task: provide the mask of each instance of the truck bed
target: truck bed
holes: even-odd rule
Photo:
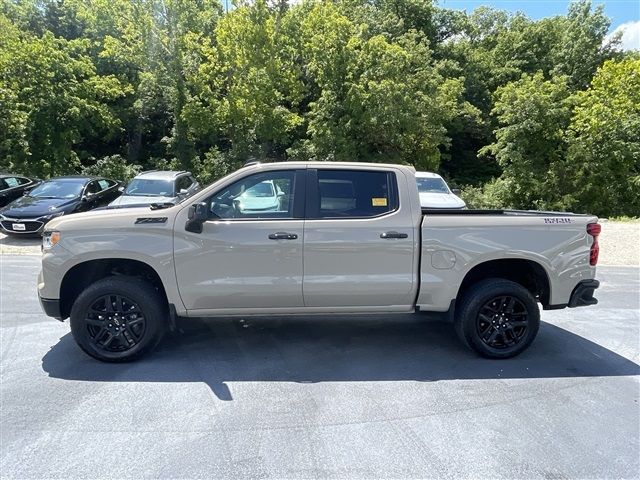
[[[526,262],[533,262],[549,283],[551,296],[547,303],[554,305],[566,304],[579,281],[593,278],[595,272],[590,263],[590,248],[594,238],[587,233],[587,224],[597,222],[596,216],[561,212],[497,209],[444,210],[423,208],[421,231],[422,253],[420,268],[420,291],[417,304],[422,310],[435,311],[446,311],[450,307],[442,298],[455,299],[465,272],[470,272],[477,264],[494,262],[486,275],[499,275],[500,267],[516,271],[521,270]],[[504,267],[504,261],[513,262],[511,267]]]
[[[567,216],[588,217],[588,214],[579,214],[571,212],[558,212],[548,211],[526,210],[498,209],[466,209],[462,210],[446,209],[440,209],[422,208],[422,214],[426,216],[429,215],[498,215],[521,216],[560,216],[564,217]]]

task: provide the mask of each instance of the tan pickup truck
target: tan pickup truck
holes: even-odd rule
[[[79,346],[88,354],[103,361],[127,361],[155,348],[165,331],[174,327],[178,317],[203,317],[302,314],[434,312],[452,319],[463,342],[485,357],[509,358],[525,350],[536,336],[540,321],[538,302],[545,310],[596,304],[593,293],[599,284],[595,277],[600,227],[595,216],[566,213],[520,211],[422,210],[413,167],[359,163],[286,163],[248,165],[179,203],[104,210],[61,217],[47,224],[43,239],[42,269],[37,283],[40,300],[46,314],[61,320],[70,317],[71,330]]]

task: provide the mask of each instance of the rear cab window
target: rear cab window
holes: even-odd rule
[[[320,169],[310,172],[310,191],[307,218],[371,218],[387,214],[398,209],[397,183],[395,173],[388,171],[376,171],[336,169],[337,170]]]

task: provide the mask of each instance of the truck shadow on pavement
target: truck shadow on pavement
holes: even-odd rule
[[[464,348],[457,339],[450,323],[417,321],[413,316],[376,317],[333,316],[329,318],[312,317],[277,319],[258,318],[184,321],[180,325],[183,331],[169,335],[155,352],[136,362],[125,364],[105,364],[90,358],[80,351],[70,334],[63,336],[42,359],[43,370],[51,377],[77,381],[131,382],[205,382],[220,400],[233,400],[226,382],[300,382],[417,381],[430,382],[447,380],[614,376],[639,375],[640,366],[626,358],[580,336],[548,323],[542,322],[538,337],[532,346],[518,357],[507,360],[489,360],[481,358]]]

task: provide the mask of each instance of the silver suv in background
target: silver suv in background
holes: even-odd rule
[[[456,189],[452,191],[441,176],[435,173],[427,172],[417,172],[415,173],[419,194],[421,207],[431,209],[466,209],[466,203],[457,195],[461,192]]]
[[[110,206],[137,205],[145,205],[155,203],[176,203],[200,190],[200,186],[191,173],[186,171],[147,171],[138,175],[128,183],[121,196],[110,203]]]

